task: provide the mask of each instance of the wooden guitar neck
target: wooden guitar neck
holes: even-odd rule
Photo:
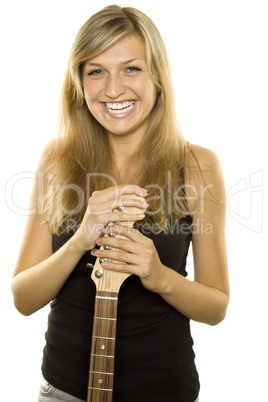
[[[130,274],[111,271],[104,269],[100,263],[98,258],[95,263],[91,277],[95,283],[96,287],[93,328],[91,346],[91,355],[90,360],[87,402],[113,402],[113,397],[114,368],[115,356],[116,332],[117,317],[118,295],[121,285]],[[120,223],[129,226],[133,226],[133,222],[122,222]],[[137,210],[137,208],[128,208],[128,211],[139,211],[143,213],[144,211]],[[120,235],[116,237],[124,237]]]
[[[116,332],[117,314],[118,292],[111,292],[97,291],[95,299],[94,322],[93,327],[89,376],[88,393],[87,402],[112,402],[113,394],[114,368],[115,352]]]

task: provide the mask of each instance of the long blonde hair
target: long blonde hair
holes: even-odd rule
[[[136,184],[148,188],[150,208],[147,219],[158,223],[159,231],[167,229],[168,222],[176,217],[180,218],[189,214],[183,188],[185,163],[188,150],[187,142],[182,136],[177,120],[170,66],[164,43],[158,30],[149,17],[135,8],[112,5],[105,8],[93,15],[80,29],[71,50],[61,98],[59,135],[63,138],[52,146],[48,155],[47,172],[52,176],[46,197],[46,218],[53,232],[58,234],[80,224],[84,215],[89,197],[93,191],[100,190],[115,184],[122,184],[115,168],[105,129],[99,123],[89,111],[85,101],[82,80],[83,63],[97,55],[122,38],[131,35],[138,35],[144,42],[148,72],[157,89],[156,102],[151,113],[147,131],[137,151],[130,161],[127,168],[135,165],[135,169],[129,169],[128,183]]]

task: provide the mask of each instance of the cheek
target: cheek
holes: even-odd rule
[[[155,86],[151,81],[148,85],[148,82],[146,87],[144,84],[143,90],[143,92],[145,87],[146,89],[146,90],[145,94],[147,103],[149,107],[153,107],[155,103],[157,94],[157,91]]]
[[[85,100],[88,108],[91,113],[95,116],[97,111],[97,101],[96,103],[97,97],[97,93],[96,93],[92,91],[88,91],[86,88],[84,91]]]
[[[95,85],[90,85],[87,83],[88,84],[84,84],[83,89],[84,87],[84,92],[85,98],[87,102],[93,102],[97,97],[100,90],[99,87],[100,86],[96,83],[93,84]]]

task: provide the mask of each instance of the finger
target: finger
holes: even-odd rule
[[[103,230],[103,233],[108,235],[108,237],[110,233],[113,233],[124,236],[128,239],[133,241],[134,242],[142,243],[140,242],[144,241],[144,235],[141,234],[137,229],[124,225],[110,225]]]
[[[96,250],[94,254],[95,254],[96,257],[100,258],[99,262],[102,263],[101,259],[107,259],[109,263],[110,262],[117,262],[131,264],[136,264],[137,260],[137,256],[138,255],[123,251],[117,249],[117,250],[111,249],[113,250]]]
[[[144,213],[147,208],[148,208],[149,204],[147,204],[144,198],[137,198],[139,197],[133,198],[125,198],[121,197],[113,201],[113,207],[112,211],[124,211],[124,213],[129,212],[140,212]]]
[[[141,197],[146,197],[148,194],[147,190],[138,186],[134,185],[121,185],[117,187],[118,195],[118,196],[135,194],[136,196]]]
[[[136,208],[140,211],[144,212],[149,206],[149,205],[145,200],[145,199],[140,197],[134,196],[136,197],[130,196],[124,196],[114,200],[114,206],[113,210],[122,208],[123,212],[128,212],[135,211]]]
[[[145,215],[144,213],[138,211],[138,212],[132,211],[134,212],[115,212],[109,213],[105,215],[105,225],[114,222],[117,224],[111,225],[113,227],[118,226],[120,222],[133,222],[138,221],[144,219]],[[99,219],[102,219],[101,215]],[[124,225],[119,225],[122,226]]]
[[[133,209],[134,213],[137,208],[140,212],[144,212],[149,206],[143,197],[138,197],[133,195],[131,196],[125,196],[110,200],[105,201],[98,199],[90,199],[87,212],[92,214],[96,214],[114,211],[119,208],[123,208],[122,210],[131,212]]]
[[[106,189],[100,191],[96,191],[92,193],[92,197],[96,198],[97,199],[102,198],[104,201],[114,199],[122,196],[123,195],[129,195],[134,194],[137,196],[142,197],[146,197],[148,194],[147,190],[135,185],[120,185],[118,186],[110,187]]]
[[[88,215],[89,214],[97,214],[111,212],[116,211],[118,208],[122,208],[122,211],[127,212],[143,212],[148,208],[149,204],[147,203],[146,202],[144,198],[120,198],[118,199],[111,200],[104,202],[98,202],[90,200],[87,210]],[[135,211],[135,209],[137,210],[139,211]]]
[[[114,261],[106,261],[102,263],[103,268],[108,269],[113,271],[125,273],[138,275],[137,268],[137,266],[133,264],[121,263],[117,263]]]
[[[108,250],[119,249],[120,251],[124,251],[133,254],[137,252],[137,244],[131,240],[113,237],[111,237],[105,236],[98,239],[96,243],[98,246],[103,247],[104,250]]]

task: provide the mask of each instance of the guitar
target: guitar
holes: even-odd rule
[[[115,359],[116,328],[117,322],[117,316],[118,296],[121,285],[131,274],[110,271],[103,268],[98,257],[92,272],[91,277],[96,286],[93,328],[91,346],[91,350],[88,387],[87,402],[112,402],[113,398],[114,365]],[[135,222],[119,222],[122,224],[132,227]],[[139,211],[143,213],[145,211],[132,207],[127,211]],[[125,237],[117,234],[117,238],[123,238]]]

